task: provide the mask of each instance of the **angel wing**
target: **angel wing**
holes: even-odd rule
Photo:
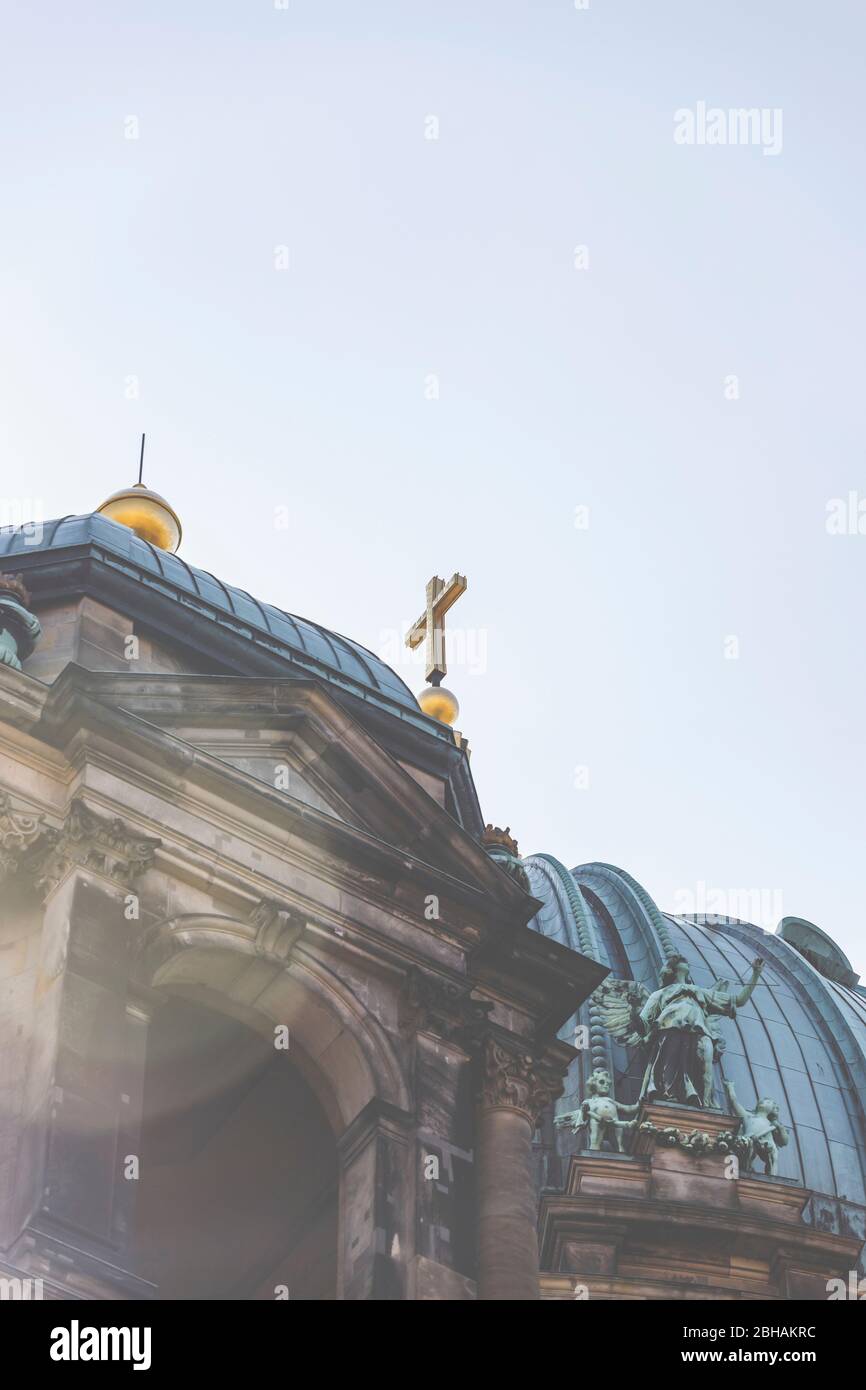
[[[600,1006],[603,1024],[617,1041],[631,1045],[642,1040],[643,1028],[639,1016],[649,996],[648,991],[637,981],[606,978],[592,996]]]

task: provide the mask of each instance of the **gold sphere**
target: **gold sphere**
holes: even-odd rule
[[[166,551],[175,552],[180,544],[182,533],[181,523],[171,506],[157,493],[138,483],[115,493],[99,506],[97,511],[130,528],[142,539]]]
[[[454,694],[443,686],[427,686],[418,697],[418,702],[423,712],[429,716],[449,725],[453,725],[459,714],[459,704]]]

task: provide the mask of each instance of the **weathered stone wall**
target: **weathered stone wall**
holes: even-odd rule
[[[147,1045],[166,999],[179,996],[236,1020],[274,1044],[275,1028],[289,1030],[292,1061],[330,1122],[338,1160],[337,1289],[341,1298],[508,1297],[538,1297],[530,1128],[572,1052],[556,1041],[556,1028],[600,977],[600,968],[526,930],[534,903],[397,763],[326,694],[307,683],[220,681],[121,677],[67,667],[50,686],[11,670],[0,672],[0,737],[8,751],[0,786],[12,809],[0,948],[3,1111],[0,1115],[0,1259],[47,1278],[55,1296],[158,1296],[160,1280],[135,1268],[137,1186],[128,1161],[140,1156]],[[86,641],[117,659],[123,624],[79,608],[78,620],[58,621],[53,652],[67,658]],[[254,747],[269,760],[285,737],[297,776],[283,789],[261,777]],[[502,1200],[482,1202],[476,1174],[495,1170]],[[497,1160],[501,1127],[516,1135],[515,1162]],[[492,1038],[499,1061],[488,1070]]]

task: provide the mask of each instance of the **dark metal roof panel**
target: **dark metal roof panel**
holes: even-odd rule
[[[272,648],[284,647],[327,668],[370,691],[378,692],[420,716],[416,699],[404,682],[377,656],[359,644],[310,621],[260,602],[241,588],[227,585],[207,572],[195,568],[180,557],[158,549],[137,537],[130,529],[98,513],[79,516],[67,516],[53,521],[0,529],[0,562],[20,556],[90,546],[151,576],[159,588],[192,598],[204,616],[229,615],[263,636]]]

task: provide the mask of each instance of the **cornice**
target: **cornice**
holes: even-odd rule
[[[421,857],[416,850],[404,848],[316,810],[129,711],[99,697],[104,685],[101,675],[70,664],[50,690],[39,730],[47,742],[59,747],[74,746],[79,761],[86,728],[104,746],[113,744],[122,749],[126,760],[138,746],[148,767],[153,768],[156,757],[176,783],[178,773],[188,780],[207,779],[220,788],[230,787],[235,803],[241,797],[269,819],[276,808],[287,821],[323,837],[336,851],[354,859],[360,854],[377,863],[380,871],[397,879],[414,870],[425,883],[445,885],[449,896],[472,904],[482,913],[494,910],[524,924],[541,906],[498,871],[485,852],[408,774],[341,710],[336,713],[340,728],[350,730],[354,740],[351,753],[365,769],[374,794],[394,804],[394,812],[418,827],[416,841],[427,842],[455,861],[451,870]],[[267,682],[269,686],[284,689],[289,684],[300,703],[300,717],[310,717],[303,706],[311,691],[301,692],[296,681]],[[312,692],[322,715],[326,717],[330,703],[327,692],[317,688]],[[253,717],[242,708],[232,712],[236,724]],[[175,687],[175,701],[180,705],[176,678],[167,678],[163,684]],[[198,684],[215,678],[193,677]],[[459,876],[463,871],[475,881]]]
[[[489,1026],[489,1015],[494,1002],[474,997],[474,981],[455,978],[414,967],[409,970],[400,999],[400,1027],[406,1033],[427,1032],[462,1047],[479,1029]]]

